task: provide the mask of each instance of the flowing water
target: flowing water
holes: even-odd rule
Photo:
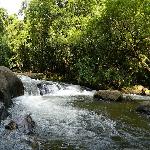
[[[25,76],[20,76],[25,88],[25,95],[14,99],[13,98],[14,104],[9,111],[10,115],[7,119],[2,122],[0,126],[0,150],[28,150],[32,149],[39,150],[57,150],[61,149],[76,150],[129,150],[150,150],[150,120],[144,116],[137,114],[134,110],[138,103],[134,102],[126,103],[107,103],[94,101],[93,98],[94,91],[88,89],[80,86],[54,82],[48,81],[35,80]],[[29,135],[22,130],[18,129],[10,132],[6,131],[4,126],[10,122],[11,119],[17,122],[22,119],[25,115],[30,113],[33,119],[36,123],[36,127],[33,134]],[[46,86],[46,89],[40,90],[37,85],[40,83]],[[40,95],[41,91],[43,92],[43,96]]]

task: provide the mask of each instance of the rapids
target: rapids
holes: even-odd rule
[[[144,119],[140,116],[134,112],[132,112],[132,108],[137,104],[122,104],[99,103],[93,101],[93,95],[95,91],[89,89],[81,86],[42,80],[35,80],[25,76],[19,76],[23,83],[25,88],[25,95],[17,98],[13,99],[14,105],[9,109],[10,116],[0,124],[0,150],[30,150],[34,149],[39,150],[64,149],[87,150],[106,150],[135,149],[148,150],[150,146],[150,127],[150,121],[148,117]],[[31,113],[32,118],[36,123],[36,127],[34,130],[34,134],[30,135],[26,134],[23,130],[17,130],[10,132],[6,131],[4,127],[7,123],[11,120],[17,121],[21,119],[27,114]],[[43,94],[43,96],[40,95],[40,90],[37,86],[39,83],[45,85],[48,89],[48,93]]]

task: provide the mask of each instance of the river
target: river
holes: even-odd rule
[[[14,104],[9,110],[10,116],[5,120],[1,122],[0,129],[0,150],[60,150],[104,150],[150,150],[150,119],[145,116],[142,116],[135,112],[135,108],[138,104],[137,102],[123,103],[112,103],[98,102],[93,100],[93,95],[95,91],[89,89],[81,86],[55,82],[40,80],[35,80],[25,76],[19,76],[23,83],[25,88],[25,95],[20,97],[13,99]],[[31,113],[32,118],[36,123],[36,127],[34,130],[34,134],[29,135],[24,132],[20,130],[15,130],[11,132],[7,132],[4,126],[12,120],[18,121],[19,119],[24,117],[25,115]],[[48,90],[47,94],[43,92],[43,96],[40,95],[40,91],[37,86],[39,83],[46,86]]]

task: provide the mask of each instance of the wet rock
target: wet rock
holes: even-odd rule
[[[11,106],[9,105],[13,102],[12,101],[11,99],[15,97],[20,96],[24,94],[24,88],[22,83],[20,79],[9,69],[3,66],[0,66],[0,101],[3,102],[6,107]]]
[[[31,116],[31,114],[27,114],[29,115],[26,115],[25,119],[25,123],[29,132],[28,134],[33,133],[33,129],[35,128],[35,120],[34,122]]]
[[[22,119],[21,121],[16,120],[18,121],[11,120],[5,127],[5,129],[10,130],[20,129],[18,130],[21,132],[23,132],[27,134],[32,134],[33,133],[33,129],[34,129],[36,125],[32,118],[30,114],[27,115],[23,118]]]
[[[11,120],[9,124],[5,126],[5,129],[9,130],[13,130],[18,129],[18,126],[16,122],[12,120]]]
[[[0,102],[0,121],[5,119],[9,114],[6,108],[2,102]]]
[[[94,98],[98,99],[97,100],[112,101],[122,101],[123,100],[123,96],[121,92],[116,90],[101,90],[97,91],[94,95]]]
[[[46,84],[38,83],[40,84],[37,84],[38,89],[39,87],[40,95],[43,96],[44,94],[48,94],[49,92],[49,90]]]
[[[146,102],[144,102],[137,107],[136,110],[138,112],[142,114],[150,115],[150,102],[148,101]]]
[[[27,134],[32,134],[34,129],[36,126],[35,120],[34,122],[31,116],[31,114],[27,114],[25,117],[17,119],[16,121],[18,125],[19,130]]]

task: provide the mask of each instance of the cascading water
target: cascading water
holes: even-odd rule
[[[87,103],[89,107],[93,102],[92,96],[94,92],[84,88],[77,85],[73,85],[67,84],[48,81],[35,80],[25,76],[20,76],[25,88],[25,95],[14,99],[14,106],[10,110],[10,115],[7,119],[3,121],[0,127],[0,149],[5,150],[9,149],[14,150],[43,149],[47,150],[52,149],[87,149],[91,150],[124,149],[129,148],[146,149],[150,146],[148,138],[150,138],[150,135],[147,129],[132,128],[128,126],[121,122],[115,120],[103,113],[94,111],[86,108],[81,108],[73,105],[76,102],[83,103]],[[11,119],[17,122],[22,119],[25,115],[31,113],[32,118],[36,123],[36,127],[34,130],[34,134],[30,135],[20,129],[8,132],[3,128]],[[144,142],[141,136],[145,136]],[[42,86],[41,90],[38,85]]]

